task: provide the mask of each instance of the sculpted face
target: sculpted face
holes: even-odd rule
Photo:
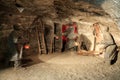
[[[99,23],[95,23],[94,22],[93,27],[98,26],[99,26]]]

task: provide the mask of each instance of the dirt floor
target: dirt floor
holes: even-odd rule
[[[110,66],[110,65],[105,64],[103,59],[97,56],[98,57],[92,56],[84,56],[78,55],[74,52],[67,52],[63,53],[57,53],[46,55],[44,55],[44,54],[39,57],[41,61],[40,63],[32,65],[33,66],[24,67],[16,69],[12,68],[5,69],[0,71],[0,80],[120,80],[120,59],[119,55],[118,58],[117,62],[113,65]]]

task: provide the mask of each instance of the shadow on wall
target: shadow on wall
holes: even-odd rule
[[[82,1],[89,2],[91,4],[95,4],[96,6],[100,6],[106,1],[104,0],[71,0],[75,2]]]
[[[105,11],[106,12],[114,19],[115,19],[116,22],[119,27],[120,27],[120,0],[72,0],[75,1],[81,1],[90,2],[88,3],[93,4],[99,7],[102,7]]]

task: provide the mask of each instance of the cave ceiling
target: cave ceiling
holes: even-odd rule
[[[0,0],[0,8],[1,14],[5,12],[16,14],[19,14],[19,10],[18,12],[17,7],[23,7],[24,9],[23,13],[26,14],[31,14],[29,15],[33,14],[38,15],[40,13],[46,13],[43,11],[53,10],[54,12],[52,5],[52,0]]]
[[[53,16],[55,16],[57,14],[64,14],[66,12],[70,14],[71,14],[72,10],[78,8],[79,8],[79,10],[88,12],[92,12],[92,11],[99,14],[100,13],[101,15],[101,10],[103,10],[99,8],[99,9],[94,6],[89,5],[85,3],[81,2],[81,5],[77,5],[81,7],[77,7],[69,0],[0,0],[0,12],[1,10],[0,14],[7,13],[5,12],[13,14],[19,14],[19,10],[18,12],[17,7],[18,7],[22,6],[24,9],[23,13],[21,14],[34,15],[40,15],[47,14],[47,15],[49,14]],[[89,8],[91,9],[88,9]],[[93,9],[94,8],[96,9]]]
[[[46,15],[50,16],[55,17],[59,15],[59,16],[63,16],[72,15],[72,12],[77,9],[78,10],[82,12],[94,13],[98,15],[106,15],[107,12],[112,18],[116,19],[119,25],[120,18],[119,20],[120,14],[119,15],[120,11],[120,3],[119,5],[120,1],[119,0],[0,0],[0,16],[6,14],[16,14],[33,15],[42,15],[40,16]],[[24,10],[21,14],[18,10],[17,7],[23,7],[24,9]],[[76,3],[80,3],[76,5],[72,3],[74,2]],[[70,1],[74,1],[72,2]]]

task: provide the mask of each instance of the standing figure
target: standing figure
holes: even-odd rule
[[[62,25],[62,44],[63,44],[62,48],[62,52],[65,51],[65,46],[67,42],[67,40],[66,33],[68,32],[66,32],[69,27],[69,25],[67,23],[66,25]]]
[[[20,63],[19,62],[19,55],[18,44],[18,40],[21,36],[20,35],[20,26],[21,25],[17,24],[13,26],[14,30],[12,31],[8,37],[8,52],[5,57],[6,57],[6,65],[8,65],[10,61],[14,62],[14,67],[18,67]]]
[[[99,23],[95,23],[93,24],[94,32],[93,30],[94,40],[94,49],[95,51],[99,51],[99,47],[104,45],[101,45],[101,43],[103,40],[103,34],[100,27]]]
[[[78,45],[78,33],[75,32],[75,27],[74,29],[73,24],[70,24],[70,25],[66,32],[67,41],[66,45],[66,49],[69,50],[73,50],[77,51]]]

